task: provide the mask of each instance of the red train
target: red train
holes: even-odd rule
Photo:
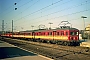
[[[61,28],[56,29],[52,29],[46,30],[48,29],[42,29],[29,31],[15,32],[14,32],[12,36],[12,33],[7,33],[1,36],[8,37],[12,37],[13,35],[13,38],[18,38],[22,39],[22,38],[27,40],[31,40],[35,41],[44,42],[52,43],[64,45],[80,45],[79,40],[79,30],[75,28],[71,28],[68,26],[61,26]]]

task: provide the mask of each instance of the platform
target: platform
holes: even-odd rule
[[[82,40],[81,44],[80,45],[80,46],[85,47],[89,47],[90,49],[90,40]]]
[[[1,41],[0,42],[0,60],[54,60],[49,58],[48,58],[41,55],[38,55],[29,51],[24,50],[16,46],[14,46],[8,43]]]

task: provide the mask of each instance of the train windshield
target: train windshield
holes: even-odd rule
[[[70,35],[78,35],[78,32],[70,32]]]

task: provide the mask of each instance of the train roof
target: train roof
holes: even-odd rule
[[[40,29],[34,30],[22,31],[20,32],[36,32],[47,31],[51,31],[62,30],[79,30],[75,28],[58,28],[56,29]]]
[[[64,29],[63,27],[62,29],[58,28],[59,29],[48,29],[50,30],[45,29],[33,30],[34,32],[39,31],[51,31],[54,30],[52,31],[61,30],[79,30],[75,28]]]

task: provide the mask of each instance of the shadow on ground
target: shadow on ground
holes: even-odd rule
[[[23,50],[16,47],[0,47],[0,59],[11,58],[24,56],[34,56],[37,55]]]

